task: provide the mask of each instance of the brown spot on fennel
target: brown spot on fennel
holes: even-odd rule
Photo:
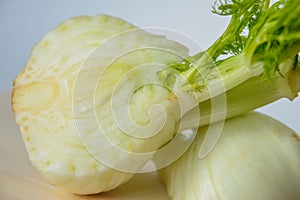
[[[296,134],[298,133],[292,132],[292,137],[294,140],[295,138],[297,142],[300,142],[300,136],[298,135]]]

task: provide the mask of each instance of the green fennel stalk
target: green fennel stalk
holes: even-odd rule
[[[213,7],[213,12],[220,15],[231,15],[231,20],[228,26],[224,32],[206,51],[187,58],[178,63],[172,63],[170,68],[174,69],[187,79],[191,87],[202,110],[208,105],[206,101],[219,95],[225,92],[227,96],[228,107],[226,115],[229,117],[242,112],[252,110],[263,105],[270,103],[282,97],[287,97],[291,100],[296,97],[299,90],[299,79],[298,52],[300,52],[300,21],[298,17],[300,14],[300,5],[298,1],[281,0],[271,5],[269,1],[257,0],[242,1],[216,1]],[[285,88],[281,88],[289,82],[294,82]],[[199,124],[204,125],[209,122],[204,120]],[[251,96],[256,96],[256,101],[251,100]],[[167,75],[161,76],[166,80]],[[222,58],[225,54],[226,58]]]

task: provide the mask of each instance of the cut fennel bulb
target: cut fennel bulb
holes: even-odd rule
[[[25,68],[15,80],[12,93],[12,106],[29,154],[30,160],[43,176],[53,184],[70,192],[80,194],[91,194],[111,190],[126,182],[150,160],[159,161],[158,169],[168,165],[179,157],[191,144],[197,132],[198,127],[219,121],[244,113],[283,97],[294,99],[300,90],[300,75],[298,53],[300,49],[300,41],[298,16],[300,6],[294,1],[279,1],[278,5],[269,7],[269,1],[249,0],[245,1],[219,1],[222,14],[232,15],[232,19],[227,29],[211,47],[193,56],[189,55],[188,48],[163,36],[154,34],[136,27],[120,19],[104,15],[75,17],[66,21],[47,34],[33,49]],[[275,28],[286,18],[285,27],[274,32]],[[209,143],[203,156],[214,146]],[[216,142],[218,138],[216,134],[212,141]],[[221,59],[220,55],[225,55],[226,59]],[[182,138],[186,139],[180,144]]]
[[[269,117],[259,113],[253,112],[226,121],[219,140],[215,147],[207,157],[203,159],[199,159],[199,151],[203,142],[204,134],[208,127],[199,128],[197,136],[190,148],[182,157],[172,164],[160,171],[161,179],[165,183],[168,193],[172,200],[239,200],[241,199],[250,200],[254,199],[259,200],[293,200],[300,199],[300,139],[295,132],[279,122]]]
[[[31,161],[44,177],[55,185],[73,193],[88,194],[111,190],[130,179],[133,175],[132,171],[139,170],[150,158],[146,156],[139,160],[135,159],[132,152],[146,152],[155,150],[169,140],[175,131],[176,126],[174,117],[167,121],[162,131],[172,134],[162,134],[154,136],[147,140],[125,134],[115,121],[111,107],[111,96],[115,95],[114,102],[114,107],[124,108],[128,102],[125,99],[127,94],[115,87],[124,75],[125,82],[121,83],[125,92],[134,89],[146,79],[153,81],[156,77],[155,71],[157,67],[154,63],[165,64],[183,59],[179,56],[187,56],[187,49],[183,46],[164,37],[155,35],[139,30],[134,31],[134,26],[122,20],[104,15],[99,15],[94,17],[79,17],[73,18],[61,24],[43,38],[34,48],[24,70],[15,80],[12,98],[13,111],[26,145]],[[130,113],[134,120],[143,125],[148,123],[149,117],[143,114],[143,110],[148,110],[152,103],[164,101],[166,107],[175,98],[164,88],[152,86],[146,86],[132,96],[129,102]],[[144,75],[138,70],[128,73],[132,69],[143,63],[152,63],[153,67],[147,67],[147,73],[143,70]],[[152,115],[157,119],[163,119],[161,113],[163,109],[153,109]],[[133,29],[133,34],[120,34]],[[105,51],[96,49],[105,45]],[[124,154],[118,152],[119,148],[124,150]],[[140,51],[126,52],[141,48]],[[109,39],[119,35],[116,39]],[[121,53],[127,53],[124,57]],[[124,170],[118,170],[124,166]]]

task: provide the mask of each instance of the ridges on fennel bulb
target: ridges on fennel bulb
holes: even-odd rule
[[[254,199],[261,200],[293,200],[300,199],[300,139],[297,134],[283,124],[269,117],[259,113],[253,112],[226,121],[218,143],[206,158],[202,159],[199,158],[199,151],[202,145],[207,126],[199,128],[196,138],[187,152],[178,160],[160,171],[161,180],[165,183],[168,193],[172,200],[237,200],[241,199],[250,200]]]

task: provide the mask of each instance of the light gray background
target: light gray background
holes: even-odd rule
[[[222,33],[228,22],[228,18],[216,16],[210,12],[213,0],[208,0],[204,1],[198,0],[116,0],[65,0],[61,1],[55,0],[48,1],[32,0],[0,0],[0,86],[0,91],[4,91],[11,90],[12,81],[23,68],[27,60],[32,47],[38,41],[49,31],[61,22],[71,17],[81,15],[109,14],[126,20],[140,27],[156,27],[169,28],[180,32],[192,38],[206,48]],[[300,96],[295,101],[291,102],[285,99],[278,101],[259,110],[272,116],[288,125],[300,134]]]

